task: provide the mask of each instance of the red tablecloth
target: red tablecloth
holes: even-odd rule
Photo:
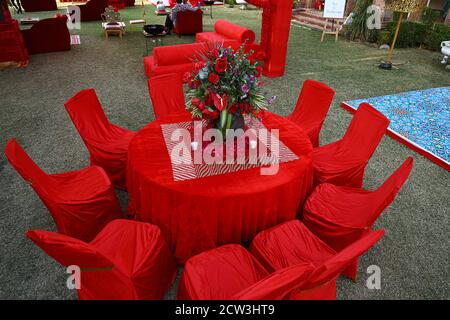
[[[294,219],[312,187],[313,172],[311,159],[312,147],[307,135],[294,123],[278,115],[266,113],[262,123],[269,129],[279,129],[279,139],[301,159],[280,164],[278,174],[265,176],[260,174],[260,168],[247,169],[232,173],[182,181],[174,181],[170,159],[161,130],[161,124],[187,121],[186,115],[177,115],[154,121],[137,133],[129,145],[127,175],[127,182],[130,198],[129,213],[134,214],[137,219],[153,223],[160,227],[179,263],[184,263],[189,257],[209,249],[228,243],[241,243],[249,241],[260,231],[282,222]]]

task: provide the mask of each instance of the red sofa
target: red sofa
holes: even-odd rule
[[[144,70],[148,78],[158,75],[173,73],[179,74],[181,77],[184,73],[194,69],[194,64],[193,60],[197,57],[200,58],[198,53],[208,48],[202,43],[193,43],[191,44],[187,44],[157,47],[153,49],[153,56],[144,57]]]
[[[197,33],[196,38],[196,42],[223,43],[227,46],[228,45],[234,43],[238,43],[239,45],[246,41],[246,44],[253,44],[255,39],[255,33],[251,30],[241,26],[232,23],[222,19],[220,19],[215,23],[214,28],[214,32],[207,32]]]
[[[27,30],[22,30],[22,34],[29,53],[30,54],[44,53],[70,50],[70,33],[67,27],[67,16],[61,16],[59,17],[45,19],[40,21]]]
[[[81,15],[81,21],[92,21],[101,20],[101,14],[105,12],[105,8],[108,7],[108,0],[91,0],[86,3],[87,4],[82,5],[78,5],[80,9]]]
[[[57,7],[56,0],[21,0],[21,3],[23,8],[26,12],[47,11],[52,11],[57,10]]]
[[[135,0],[125,0],[125,6],[127,7],[136,5],[135,4]]]
[[[203,12],[200,8],[200,10],[190,11],[181,11],[177,13],[176,20],[176,25],[173,31],[180,36],[184,34],[192,34],[201,33],[203,30]]]

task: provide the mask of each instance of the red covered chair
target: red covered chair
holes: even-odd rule
[[[89,0],[85,5],[78,5],[79,9],[80,7],[81,21],[93,21],[102,20],[101,14],[105,13],[105,8],[108,7],[108,0]]]
[[[40,21],[27,30],[22,30],[23,37],[27,48],[30,54],[44,53],[70,50],[70,33],[67,27],[67,16],[63,16],[46,19]]]
[[[195,65],[194,60],[203,58],[201,54],[207,50],[208,46],[202,43],[194,43],[190,44],[184,44],[169,46],[165,46],[155,47],[153,50],[153,56],[144,57],[144,70],[148,78],[158,75],[173,73],[177,73],[181,78],[185,72],[189,72],[193,70]]]
[[[337,253],[331,248],[311,232],[304,224],[297,220],[284,223],[267,230],[260,232],[253,240],[250,247],[250,251],[257,260],[270,272],[275,272],[282,269],[300,264],[308,263],[312,264],[314,268],[306,282],[299,286],[290,294],[289,299],[319,299],[323,300],[336,299],[336,280],[344,269],[356,258],[371,248],[384,234],[384,229],[371,232],[360,239],[350,244],[344,249]]]
[[[135,4],[135,0],[125,0],[125,6],[127,7],[136,5]]]
[[[323,83],[313,80],[306,80],[304,83],[295,108],[292,114],[288,116],[288,119],[298,124],[308,135],[314,147],[319,147],[319,136],[324,121],[332,102],[335,91]]]
[[[86,241],[92,240],[105,225],[112,220],[122,218],[120,207],[110,181],[101,167],[92,166],[81,170],[57,174],[47,174],[39,168],[14,139],[10,139],[7,144],[5,154],[12,166],[16,169],[23,179],[29,183],[49,210],[55,222],[58,232]]]
[[[329,183],[342,186],[346,186],[360,188],[362,185],[365,167],[382,138],[390,122],[385,116],[370,105],[366,103],[362,103],[356,112],[343,138],[333,143],[314,149],[313,154],[314,179],[316,185],[322,183]]]
[[[185,300],[226,300],[231,299],[254,300],[276,300],[283,299],[287,294],[305,281],[310,275],[313,269],[312,265],[308,263],[302,263],[295,266],[280,270],[271,274],[246,250],[241,245],[230,244],[202,253],[191,258],[186,262],[179,286],[177,298]]]
[[[186,34],[195,34],[203,31],[203,11],[200,9],[193,11],[187,10],[183,11],[179,11],[176,16],[176,24],[173,30],[176,33],[180,36]]]
[[[81,285],[77,296],[82,300],[162,299],[174,280],[177,271],[177,267],[165,241],[164,240],[158,227],[150,224],[135,221],[119,219],[111,222],[89,243],[85,242],[63,235],[46,231],[33,230],[27,232],[27,236],[49,255],[61,264],[67,266],[75,265],[80,267],[80,279]]]
[[[360,238],[371,230],[373,224],[381,214],[392,202],[403,185],[406,181],[413,167],[413,158],[409,157],[378,189],[373,192],[357,188],[341,187],[326,183],[318,186],[305,203],[303,214],[303,220],[306,226],[315,234],[334,249],[339,251]],[[357,269],[357,260],[344,272],[349,277],[355,280]]]
[[[126,5],[125,0],[108,0],[108,5],[113,7],[117,9],[123,9]]]
[[[47,11],[52,11],[57,10],[57,5],[56,0],[21,0],[21,3],[23,8],[26,12]]]
[[[97,165],[103,168],[115,186],[121,189],[126,189],[126,167],[128,147],[130,141],[136,133],[110,123],[103,111],[102,107],[94,89],[86,89],[79,92],[65,103],[65,107],[85,144],[90,154],[90,160],[92,165]]]
[[[167,74],[165,75],[155,76],[148,80],[148,84],[149,92],[155,116],[156,119],[158,119],[171,114],[187,112],[185,108],[185,103],[183,89],[183,84],[178,74]]]

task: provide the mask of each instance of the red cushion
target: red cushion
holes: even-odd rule
[[[161,75],[170,73],[174,73],[182,75],[186,72],[190,71],[194,69],[194,65],[192,62],[167,66],[159,66],[155,64],[155,60],[153,56],[149,56],[144,58],[144,70],[147,77],[150,78],[157,75]]]
[[[26,12],[45,11],[50,11],[57,10],[57,7],[56,0],[21,0],[21,3],[23,8]]]
[[[199,54],[204,50],[206,50],[206,46],[201,43],[191,43],[193,44],[188,44],[158,47],[154,48],[153,52],[155,60],[156,65],[161,66],[167,66],[179,64],[191,63],[193,58],[200,57]]]
[[[247,28],[237,25],[225,20],[221,19],[214,24],[214,29],[216,33],[221,35],[226,38],[236,40],[242,43],[247,39],[247,43],[253,43],[255,39],[255,33],[251,30]]]

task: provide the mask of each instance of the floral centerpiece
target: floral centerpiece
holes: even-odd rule
[[[226,130],[244,128],[244,122],[243,115],[260,116],[270,103],[261,92],[261,79],[262,67],[257,60],[261,58],[256,56],[253,51],[245,52],[242,45],[236,52],[230,48],[224,48],[220,46],[216,46],[201,53],[201,58],[195,62],[195,70],[184,75],[183,80],[188,86],[186,107],[193,117],[207,120],[223,133],[221,137],[225,137]]]

